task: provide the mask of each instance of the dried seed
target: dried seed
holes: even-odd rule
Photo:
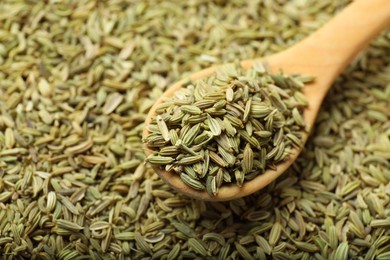
[[[370,224],[372,228],[373,227],[378,228],[382,228],[382,227],[384,228],[390,226],[390,220],[388,219],[376,219],[372,220]]]
[[[57,227],[65,229],[71,231],[77,232],[82,229],[84,228],[82,227],[77,224],[73,222],[61,219],[59,219],[56,221]]]
[[[162,135],[165,141],[169,141],[170,140],[168,127],[167,126],[166,124],[160,115],[157,115],[156,119],[157,123],[157,124]]]
[[[272,250],[272,249],[268,242],[264,237],[257,235],[255,235],[255,238],[256,242],[261,249],[265,252],[263,253],[269,254],[267,255],[271,254]]]
[[[207,118],[208,125],[212,134],[215,136],[219,136],[220,135],[222,130],[220,125],[218,121],[210,116],[208,113],[207,115],[208,120]]]
[[[278,222],[276,222],[272,227],[270,232],[269,239],[269,243],[271,246],[275,246],[279,240],[281,235],[282,227],[280,223]]]
[[[151,155],[146,158],[147,163],[148,162],[149,162],[153,164],[162,165],[166,165],[171,163],[175,161],[175,159],[171,157],[159,156],[157,156]]]
[[[243,259],[247,260],[251,260],[254,259],[251,254],[247,251],[245,247],[236,242],[235,241],[235,245],[236,249]]]
[[[134,239],[135,237],[136,244],[139,248],[141,250],[146,253],[150,255],[152,255],[152,248],[145,240],[139,232],[135,232],[134,235]]]
[[[122,233],[115,234],[115,238],[119,240],[126,240],[124,241],[131,240],[135,240],[135,233],[133,232],[120,232]]]
[[[317,246],[314,244],[298,241],[294,241],[294,243],[297,247],[298,248],[301,250],[312,253],[317,252],[319,250]]]
[[[201,241],[194,238],[189,238],[187,242],[188,243],[188,247],[198,254],[203,255],[201,256],[206,256],[208,255],[207,251],[205,247]]]
[[[337,248],[335,252],[334,257],[336,259],[346,259],[348,258],[348,254],[349,246],[347,241],[343,242],[337,247]]]
[[[180,251],[180,244],[178,243],[176,243],[172,248],[167,257],[168,260],[172,260],[176,259],[179,255]]]
[[[123,96],[120,94],[116,92],[114,92],[108,96],[106,101],[104,105],[102,110],[105,115],[111,114],[119,105],[123,100]]]
[[[231,153],[227,151],[220,146],[218,146],[218,150],[219,156],[220,154],[222,158],[227,164],[228,162],[228,165],[232,166],[234,165],[236,161],[236,157]]]
[[[176,144],[179,139],[179,137],[177,133],[174,129],[171,129],[169,132],[169,139],[171,140],[171,144],[174,145]]]
[[[175,228],[176,229],[181,232],[188,237],[194,237],[195,235],[194,231],[186,225],[175,221],[172,221],[171,223]]]
[[[182,141],[184,145],[188,145],[188,146],[192,144],[195,139],[198,135],[200,131],[200,124],[196,124],[190,128],[187,133],[184,134],[182,138]],[[176,143],[175,146],[177,143],[176,141]]]
[[[210,232],[211,233],[207,233],[203,236],[202,240],[206,241],[210,240],[215,241],[221,245],[221,246],[225,245],[225,239],[221,234]]]
[[[203,160],[203,157],[200,155],[197,155],[193,156],[189,156],[179,160],[178,162],[177,160],[177,164],[180,165],[189,165],[199,162]]]
[[[50,212],[55,209],[57,199],[56,195],[54,191],[50,191],[47,195],[47,204],[46,208],[48,212]]]
[[[89,227],[90,230],[93,231],[103,230],[108,228],[110,227],[110,223],[109,223],[105,221],[96,221],[92,223]]]
[[[313,31],[349,1],[289,1],[280,9],[281,1],[248,1],[242,4],[231,1],[178,1],[174,4],[163,1],[150,4],[141,1],[128,5],[111,0],[96,5],[95,1],[80,1],[75,5],[54,4],[48,9],[38,0],[34,6],[24,1],[2,1],[0,32],[0,206],[1,253],[9,257],[33,257],[47,259],[122,259],[166,259],[173,247],[178,251],[171,258],[242,258],[246,251],[255,259],[336,259],[340,257],[356,259],[386,259],[390,250],[388,233],[389,155],[389,76],[388,33],[382,33],[346,74],[340,77],[327,97],[307,145],[293,165],[277,183],[272,183],[257,193],[242,199],[221,203],[212,203],[190,200],[171,191],[144,161],[141,139],[146,114],[175,78],[188,71],[193,71],[221,62],[231,62],[259,54],[279,51]],[[210,193],[217,191],[221,183],[236,182],[240,185],[268,169],[272,169],[296,147],[302,147],[303,127],[296,123],[305,118],[301,114],[308,102],[302,91],[313,78],[303,75],[271,75],[264,64],[255,62],[253,70],[241,71],[239,66],[228,66],[206,79],[195,82],[187,80],[172,101],[165,101],[156,109],[169,130],[169,141],[161,134],[155,117],[149,129],[152,135],[144,140],[157,155],[176,159],[163,167],[182,174],[184,168],[175,163],[186,156],[202,155],[204,160],[187,166],[194,177],[204,185],[209,182]],[[252,172],[244,175],[241,168],[248,137],[256,138],[261,148],[250,138],[254,159]],[[204,257],[188,248],[188,234],[203,241],[208,254]],[[174,147],[195,124],[200,124],[199,132],[191,144]],[[152,256],[142,251],[135,241],[135,232],[140,232],[146,243],[153,243]],[[280,223],[283,231],[274,247],[269,246],[270,231],[275,222]],[[215,139],[207,120],[207,113],[218,122],[222,133]],[[57,220],[64,220],[85,228],[74,232],[57,226]],[[210,152],[216,153],[225,163],[234,161],[223,152],[236,157],[234,164],[223,167],[210,159]],[[197,106],[202,113],[194,115],[180,111],[182,105]],[[264,248],[273,248],[272,257],[251,236],[263,236]],[[346,255],[335,255],[341,241],[349,245]],[[309,254],[307,244],[316,246],[319,250]],[[187,226],[179,231],[170,221]],[[310,15],[310,19],[299,13],[302,8]],[[206,236],[209,232],[217,232],[219,237]],[[248,136],[240,137],[238,130],[247,132]],[[268,109],[255,111],[256,119],[252,114],[255,107]],[[92,146],[82,144],[91,138]],[[244,249],[235,247],[234,243],[240,244]]]
[[[8,149],[12,149],[14,147],[15,143],[15,138],[13,132],[11,128],[7,128],[5,131],[5,147]]]
[[[52,88],[49,83],[48,83],[46,79],[42,78],[41,77],[38,83],[38,87],[39,91],[40,92],[42,96],[46,97],[50,97],[51,96],[53,92]]]
[[[248,120],[248,118],[251,112],[252,98],[249,98],[245,105],[245,111],[243,117],[243,121],[245,124]]]
[[[65,149],[65,153],[71,154],[75,154],[82,153],[90,149],[93,145],[93,140],[91,139],[86,140],[86,141],[79,144],[75,146],[69,147]]]
[[[253,163],[254,159],[253,156],[253,152],[249,144],[248,143],[245,147],[243,154],[242,165],[242,169],[244,173],[245,174],[249,173],[252,171],[253,167]]]
[[[198,115],[202,113],[202,110],[199,108],[195,106],[191,105],[184,105],[180,107],[181,111],[185,113],[187,113],[193,115]]]
[[[205,186],[199,181],[196,181],[198,180],[192,178],[188,175],[184,173],[181,173],[180,176],[181,180],[190,187],[197,190],[205,190]]]

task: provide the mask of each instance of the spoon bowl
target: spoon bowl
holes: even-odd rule
[[[298,156],[308,138],[309,134],[312,129],[323,100],[335,79],[356,56],[362,50],[368,45],[370,41],[384,29],[390,22],[390,0],[357,0],[345,8],[324,26],[304,40],[286,50],[262,59],[253,59],[241,61],[241,65],[244,70],[251,68],[255,62],[260,61],[271,72],[282,71],[286,74],[301,74],[313,76],[316,80],[311,83],[305,84],[303,91],[309,103],[304,112],[304,118],[307,132],[302,132],[302,145],[301,149],[294,148],[286,161],[277,165],[275,170],[269,169],[252,180],[244,182],[241,188],[234,184],[222,185],[219,190],[217,195],[213,196],[204,191],[199,191],[191,188],[184,183],[176,173],[166,171],[157,166],[152,165],[154,169],[165,182],[178,191],[189,196],[197,199],[213,201],[225,201],[249,195],[261,189],[273,181],[288,169]],[[167,89],[150,110],[146,120],[143,134],[144,138],[149,134],[148,127],[152,119],[156,114],[156,109],[166,98],[171,97],[189,80],[193,81],[211,76],[216,71],[217,65],[197,72],[182,80],[177,82]],[[145,155],[150,155],[154,151],[145,145]]]

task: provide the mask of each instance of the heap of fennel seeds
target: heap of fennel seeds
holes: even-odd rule
[[[217,71],[212,77],[189,84],[176,93],[173,97],[166,100],[157,108],[156,115],[149,126],[149,134],[143,141],[156,152],[147,158],[148,162],[159,166],[166,171],[173,171],[180,175],[181,180],[192,188],[198,190],[206,190],[209,194],[216,195],[220,186],[226,183],[236,183],[239,187],[246,181],[251,180],[268,169],[273,169],[279,163],[286,159],[294,146],[301,147],[301,133],[306,130],[302,112],[308,102],[302,93],[302,89],[305,83],[311,81],[310,77],[283,75],[282,73],[272,74],[266,71],[262,65],[259,63],[245,73],[239,66],[231,65],[226,65]]]

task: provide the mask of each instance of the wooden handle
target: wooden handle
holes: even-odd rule
[[[345,8],[324,26],[310,36],[291,48],[270,57],[272,61],[271,67],[278,67],[279,63],[285,72],[295,73],[306,73],[314,76],[320,81],[325,80],[320,84],[329,88],[331,84],[359,52],[365,48],[373,38],[389,25],[390,21],[390,0],[360,0],[355,1]]]

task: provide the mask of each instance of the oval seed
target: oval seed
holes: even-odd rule
[[[57,226],[60,228],[62,228],[71,231],[78,231],[84,228],[73,222],[62,219],[58,219],[56,222]]]
[[[46,79],[42,78],[41,77],[38,83],[38,89],[42,96],[49,97],[52,95],[52,88],[49,83],[48,83]]]
[[[304,242],[298,241],[294,241],[294,244],[300,249],[307,252],[313,253],[318,251],[319,249],[316,245]]]
[[[13,132],[14,131],[10,128],[6,128],[5,133],[5,147],[9,149],[13,148],[13,147],[15,144],[15,138]]]
[[[189,238],[187,242],[188,243],[188,247],[194,251],[195,252],[203,256],[209,255],[205,247],[202,242],[194,238]]]
[[[348,254],[349,246],[347,241],[343,242],[337,247],[337,248],[334,255],[334,259],[348,259]]]
[[[161,134],[166,142],[170,140],[169,131],[167,126],[165,122],[161,116],[159,115],[157,115],[156,118],[157,124]]]
[[[205,190],[205,186],[199,181],[190,177],[190,176],[184,173],[181,173],[180,176],[181,180],[190,187],[196,190]]]
[[[193,115],[198,115],[202,113],[202,110],[198,107],[191,105],[184,105],[180,107],[180,110],[185,113],[186,113]]]
[[[167,260],[173,260],[177,259],[178,256],[180,252],[180,247],[181,247],[179,243],[176,243],[171,250],[168,255]]]
[[[275,246],[279,240],[281,235],[282,227],[280,223],[279,222],[275,222],[270,232],[269,239],[269,243],[271,246]]]
[[[134,235],[135,240],[138,247],[140,249],[144,252],[150,255],[152,255],[152,249],[151,247],[145,240],[139,232],[135,232]]]
[[[124,97],[120,94],[116,92],[114,92],[108,96],[106,101],[104,105],[102,110],[105,115],[111,114],[119,105],[122,101]]]
[[[251,254],[247,251],[245,247],[236,242],[235,241],[235,246],[237,251],[241,256],[243,259],[248,260],[254,260],[254,259]]]
[[[165,236],[165,234],[161,232],[157,233],[159,234],[153,235],[145,235],[145,238],[144,238],[147,243],[157,243],[163,240]]]
[[[152,163],[152,164],[163,165],[169,164],[175,161],[175,159],[171,157],[159,156],[151,155],[146,158],[146,161]]]
[[[50,212],[55,208],[56,204],[56,193],[54,191],[50,191],[47,196],[47,205],[46,207],[48,212]]]
[[[271,254],[272,249],[268,242],[264,237],[257,235],[255,235],[255,240],[258,245],[263,249],[264,253],[269,254],[267,255]]]
[[[214,136],[219,136],[221,134],[222,130],[220,125],[219,124],[218,120],[217,120],[213,118],[208,114],[207,116],[208,120],[207,122],[211,132]]]
[[[119,240],[123,240],[126,241],[131,240],[135,240],[135,232],[120,232],[122,233],[115,234],[115,238]]]
[[[244,174],[248,173],[252,171],[254,158],[253,156],[253,152],[249,144],[248,143],[245,147],[243,154],[243,158],[241,163],[242,169],[244,173]]]
[[[246,123],[250,114],[251,110],[252,100],[252,98],[249,98],[247,102],[246,101],[245,109],[243,117],[243,122]]]

